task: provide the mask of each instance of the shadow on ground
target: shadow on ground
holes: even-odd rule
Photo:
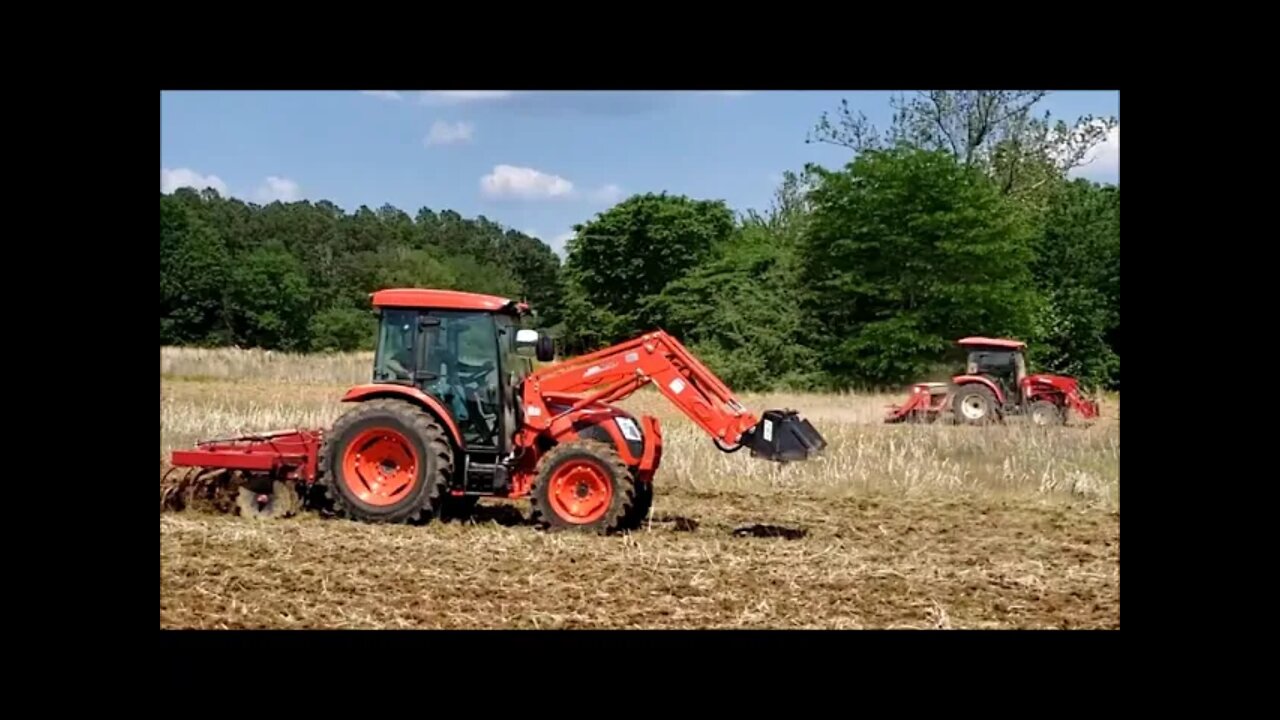
[[[471,510],[466,517],[459,519],[463,522],[478,524],[495,523],[504,527],[517,527],[531,524],[519,508],[508,504],[491,504],[479,503]]]
[[[737,528],[732,531],[732,535],[736,537],[755,537],[760,538],[781,537],[788,540],[797,540],[807,536],[808,531],[802,528],[791,528],[782,526],[761,524],[755,524]]]
[[[668,514],[664,513],[655,515],[650,518],[650,523],[662,525],[670,524],[673,530],[680,532],[696,532],[700,526],[700,522],[694,519],[682,516]]]

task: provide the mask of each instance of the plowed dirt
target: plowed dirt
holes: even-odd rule
[[[523,525],[513,505],[482,505],[473,523],[434,523],[424,527],[377,526],[313,516],[270,522],[189,512],[161,514],[161,626],[191,628],[1119,628],[1119,513],[1087,506],[1032,500],[997,500],[981,497],[802,500],[678,491],[659,495],[650,527],[630,536],[609,538],[541,532]]]

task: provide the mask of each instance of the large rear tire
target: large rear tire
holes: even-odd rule
[[[406,401],[391,399],[376,399],[365,402],[343,415],[334,425],[321,450],[319,462],[319,481],[336,514],[365,522],[392,523],[425,522],[439,515],[454,466],[453,449],[439,421],[427,411]]]
[[[636,486],[631,473],[614,447],[599,441],[579,439],[554,447],[540,461],[530,496],[532,521],[547,530],[575,530],[605,534],[626,529],[636,502]]]
[[[974,383],[962,386],[956,393],[952,401],[955,418],[958,423],[972,425],[985,425],[999,420],[999,409],[995,394],[986,386]]]

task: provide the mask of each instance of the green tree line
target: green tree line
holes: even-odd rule
[[[392,207],[347,214],[328,202],[256,206],[188,189],[161,198],[161,344],[236,344],[300,350],[367,348],[373,337],[367,292],[390,286],[443,287],[527,298],[567,354],[590,351],[660,326],[674,333],[735,389],[840,389],[903,384],[937,373],[954,351],[953,340],[968,335],[1009,336],[1027,340],[1032,367],[1075,375],[1091,385],[1119,388],[1119,188],[1068,177],[1115,124],[1115,119],[1085,118],[1072,127],[1032,113],[1043,92],[923,92],[897,101],[892,126],[881,133],[845,105],[819,120],[809,140],[849,148],[851,160],[838,170],[812,166],[786,173],[769,209],[736,213],[722,201],[659,193],[636,194],[575,227],[563,264],[542,242],[489,221],[422,209],[414,218]]]
[[[374,341],[375,325],[368,294],[385,287],[431,287],[472,291],[525,299],[537,308],[542,322],[558,323],[560,302],[559,259],[543,242],[485,219],[465,219],[455,212],[421,209],[414,218],[389,205],[375,211],[363,206],[351,215],[329,202],[274,203],[264,207],[217,195],[216,191],[183,189],[161,197],[160,283],[161,297],[160,334],[161,345],[239,345],[298,351],[369,349]]]

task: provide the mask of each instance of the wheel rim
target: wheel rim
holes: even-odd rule
[[[1052,410],[1044,407],[1039,407],[1033,412],[1032,419],[1038,425],[1048,425],[1052,420]]]
[[[348,445],[343,458],[343,482],[350,493],[364,503],[374,506],[388,506],[403,500],[416,484],[418,473],[418,456],[414,447],[403,434],[388,428],[372,428],[361,433]]]
[[[556,470],[550,482],[548,495],[551,507],[557,515],[568,522],[579,524],[591,523],[603,517],[611,504],[613,489],[608,475],[598,464],[584,460],[575,460],[565,463]]]
[[[986,403],[979,395],[971,395],[963,399],[961,406],[961,410],[964,416],[969,419],[974,420],[982,418],[986,413]]]

